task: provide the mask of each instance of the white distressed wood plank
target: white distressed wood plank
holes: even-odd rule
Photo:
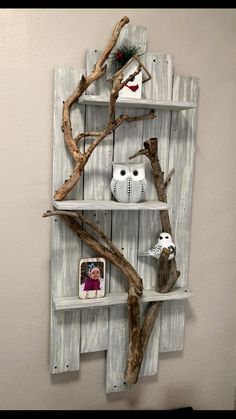
[[[184,301],[178,301],[168,301],[164,302],[162,306],[161,317],[161,325],[160,348],[160,352],[166,352],[179,351],[183,349],[184,330],[185,322],[185,316]]]
[[[112,163],[113,138],[111,134],[100,144],[95,149],[89,159],[84,171],[84,199],[97,201],[102,200],[111,200],[110,181],[112,170]],[[96,310],[87,310],[82,312],[81,325],[82,330],[81,335],[81,353],[107,350],[108,332],[108,309],[104,307]],[[86,106],[86,131],[102,131],[106,125],[108,116],[108,107]],[[90,218],[93,222],[97,222],[107,236],[110,237],[111,221],[111,211],[96,211],[95,205],[90,212],[85,211],[85,215]],[[100,51],[86,50],[86,68],[87,74],[91,73]],[[107,89],[104,78],[92,84],[89,91],[94,94],[102,95]],[[101,256],[94,253],[87,245],[83,243],[83,257],[88,257]],[[110,263],[106,263],[106,292],[108,291],[109,283]],[[91,139],[87,138],[85,142],[85,150],[90,145]],[[85,228],[91,232],[90,227]]]
[[[144,358],[141,367],[139,377],[145,376],[149,376],[154,375],[158,373],[159,357],[159,351],[160,331],[160,327],[161,319],[160,314],[159,314],[155,322],[147,347],[145,351]],[[145,310],[147,306],[147,304],[142,304],[141,306],[142,320],[143,322],[143,315]],[[157,301],[159,300],[155,300],[153,301]]]
[[[124,382],[124,371],[126,363],[128,350],[127,341],[128,343],[128,333],[127,310],[127,305],[121,306],[115,306],[110,308],[109,313],[109,326],[108,345],[108,349],[106,357],[106,393],[110,393],[114,392],[125,391],[131,389],[131,386],[126,385]]]
[[[181,113],[173,112],[172,117],[171,135],[169,159],[169,170],[174,167],[175,172],[168,190],[168,202],[170,210],[170,216],[174,239],[177,247],[176,262],[181,274],[178,280],[178,284],[182,286],[187,286],[190,236],[191,212],[193,179],[197,116],[197,109],[182,111]],[[165,352],[182,350],[183,348],[185,311],[184,313],[184,302],[165,302],[162,311],[162,323],[160,343],[160,351]],[[198,78],[186,76],[176,76],[174,81],[173,92],[173,100],[182,100],[198,102],[199,82]]]
[[[155,211],[168,209],[168,205],[160,201],[156,200],[147,201],[138,203],[123,203],[110,200],[109,201],[103,200],[84,200],[80,201],[76,200],[67,200],[63,201],[54,201],[53,204],[56,209],[61,210],[68,210],[72,211],[81,210],[136,210],[153,210]]]
[[[191,102],[164,100],[140,99],[136,102],[134,99],[122,98],[117,98],[117,106],[122,107],[131,108],[138,109],[136,108],[146,109],[150,109],[178,111],[196,108],[198,104]],[[90,95],[85,94],[80,97],[78,102],[81,104],[86,104],[100,106],[108,106],[109,102],[109,98],[104,96]],[[147,81],[145,87],[149,85]]]
[[[53,218],[52,223],[51,292],[52,298],[73,295],[77,295],[78,291],[78,255],[80,254],[81,246],[73,232],[58,218]],[[63,184],[64,180],[70,176],[72,170],[73,164],[72,160],[65,145],[63,135],[61,130],[62,116],[62,103],[74,90],[84,72],[80,70],[60,66],[55,68],[54,93],[54,124],[53,147],[53,178],[52,193]],[[57,313],[51,310],[51,328],[50,351],[50,368],[52,373],[56,373],[79,370],[80,361],[79,357],[80,339],[80,313]],[[73,132],[75,136],[79,131],[84,131],[84,106],[76,104],[73,109],[71,117]],[[80,184],[69,195],[70,199],[82,199],[82,189]]]
[[[123,391],[129,388],[124,383],[124,373],[127,360],[128,340],[128,330],[127,307],[110,307],[108,348],[106,362],[106,392]],[[139,212],[135,211],[127,211],[117,212],[112,213],[112,239],[117,246],[134,267],[137,267],[138,234],[139,216]],[[120,162],[128,161],[128,158],[139,150],[142,145],[143,121],[139,121],[134,123],[129,124],[123,123],[116,131],[114,137],[114,148],[113,161]],[[124,40],[128,34],[130,41],[136,45],[139,44],[144,51],[146,50],[147,38],[147,33],[146,28],[136,26],[135,28],[130,25],[129,28],[123,28],[120,41]],[[110,292],[127,291],[127,280],[117,268],[111,265]],[[117,107],[117,116],[121,113],[126,113],[136,115],[147,113],[147,111],[138,109],[132,110]],[[143,161],[143,158],[138,158],[137,162]]]
[[[119,305],[126,304],[128,295],[126,292],[117,292],[113,293],[108,293],[102,298],[95,298],[91,300],[80,300],[77,296],[73,297],[58,297],[53,300],[55,310],[69,310],[91,308],[106,306]],[[180,300],[189,298],[192,294],[192,292],[184,288],[175,289],[168,293],[159,293],[155,291],[149,291],[151,290],[144,291],[142,296],[140,300],[140,304],[146,303],[152,301]]]
[[[145,64],[152,76],[151,80],[144,84],[144,96],[146,101],[171,101],[172,87],[173,60],[171,54],[147,53],[145,56]],[[169,141],[170,131],[171,113],[167,107],[165,111],[156,111],[156,118],[152,121],[145,121],[144,130],[144,141],[152,137],[158,137],[158,154],[162,169],[166,174],[168,165]],[[158,211],[150,213],[146,211],[140,213],[139,242],[139,253],[156,243],[158,235],[162,230]],[[159,315],[154,326],[145,354],[140,374],[146,376],[157,374],[158,370],[160,327],[160,322],[161,316]],[[152,290],[157,289],[157,261],[152,258],[139,257],[138,262],[138,270],[143,280],[144,288]],[[148,199],[157,199],[157,195],[150,163],[147,166],[147,178],[149,186],[149,190]]]

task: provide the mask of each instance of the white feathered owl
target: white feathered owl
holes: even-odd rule
[[[146,252],[139,253],[139,256],[151,256],[157,259],[159,259],[160,256],[163,248],[167,248],[173,252],[169,255],[168,260],[170,260],[174,258],[176,254],[176,247],[174,243],[170,234],[165,232],[163,232],[158,236],[158,241],[154,246],[149,248]]]
[[[142,201],[146,199],[146,190],[145,167],[145,163],[113,163],[113,177],[110,184],[112,193],[115,199],[120,202],[134,203]]]

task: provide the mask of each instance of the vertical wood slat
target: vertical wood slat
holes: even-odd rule
[[[112,164],[113,138],[110,134],[103,142],[96,147],[89,159],[84,171],[84,199],[108,200],[111,198],[110,187],[110,181],[112,170]],[[104,307],[103,308],[82,310],[81,319],[81,353],[106,350],[108,338],[108,308]],[[86,131],[102,131],[106,125],[108,116],[108,107],[86,106],[86,120],[85,127]],[[111,211],[85,211],[85,215],[100,226],[109,238],[111,234]],[[108,95],[109,90],[105,77],[105,76],[92,84],[86,92],[87,94],[102,95]],[[93,50],[86,50],[86,70],[87,74],[91,73],[95,63],[101,55],[101,51]],[[83,257],[90,257],[99,256],[92,251],[84,242],[82,246]],[[110,263],[106,262],[106,292],[108,292],[109,286]],[[85,147],[86,149],[92,141],[88,137],[85,141]],[[87,231],[91,231],[90,227],[86,227]]]
[[[129,387],[124,384],[124,372],[127,360],[128,342],[128,329],[127,306],[123,307],[110,307],[109,324],[109,334],[106,371],[106,392],[127,390]],[[112,217],[112,240],[122,252],[132,265],[137,268],[138,235],[139,211],[114,211]],[[121,126],[115,136],[114,149],[114,161],[119,162],[127,161],[128,157],[136,152],[142,145],[143,121]],[[110,292],[121,291],[127,290],[127,281],[123,274],[117,268],[111,265]],[[141,110],[136,110],[134,115],[143,114]],[[129,113],[130,109],[123,109],[123,113]],[[122,112],[117,107],[117,113]],[[116,344],[120,345],[118,351]]]
[[[108,347],[106,363],[106,393],[128,390],[132,386],[127,386],[124,382],[124,373],[127,359],[128,343],[128,329],[127,306],[123,307],[110,307],[109,312],[109,328]],[[112,240],[122,252],[132,265],[137,268],[137,261],[139,225],[139,212],[131,211],[114,211],[112,215]],[[114,137],[114,148],[113,161],[118,162],[124,162],[141,147],[143,135],[143,120],[132,124],[123,123],[116,131]],[[147,33],[146,28],[128,25],[122,29],[117,46],[126,39],[136,45],[138,43],[145,52],[147,43]],[[127,290],[127,280],[117,268],[111,265],[110,292]],[[140,115],[146,113],[146,110],[129,109],[117,107],[117,115],[121,114]],[[142,158],[137,161],[144,161]]]
[[[169,170],[175,167],[175,172],[171,182],[168,188],[168,202],[170,210],[170,216],[174,239],[177,247],[177,252],[176,256],[177,266],[181,273],[177,283],[182,287],[187,285],[191,217],[192,193],[196,133],[197,117],[197,108],[179,112],[172,112],[171,138],[170,142],[169,163]],[[185,316],[184,305],[184,301],[169,301],[163,303],[162,314],[162,322],[160,344],[160,352],[178,351],[183,349]],[[199,82],[198,78],[186,76],[176,76],[174,81],[173,90],[173,100],[198,102]]]
[[[171,54],[147,53],[145,56],[145,64],[152,76],[152,80],[144,84],[144,98],[155,100],[171,100],[172,90],[172,86],[173,60]],[[169,139],[171,119],[171,111],[160,111],[156,113],[156,118],[152,121],[145,121],[144,128],[144,135],[143,140],[147,140],[152,137],[158,137],[158,154],[162,169],[166,174],[168,167],[169,145]],[[161,231],[160,217],[159,212],[140,211],[139,239],[139,252],[146,250],[157,242],[158,235]],[[148,376],[157,374],[158,370],[159,350],[159,345],[161,317],[160,312],[155,324],[146,350],[140,373],[140,376]],[[139,273],[143,279],[144,289],[156,289],[157,273],[157,269],[158,265],[156,259],[144,257],[138,257],[138,269]],[[147,160],[146,168],[148,187],[148,195],[147,199],[157,199],[157,195],[150,163]]]
[[[78,256],[81,251],[81,247],[73,232],[57,217],[52,220],[52,240],[51,273],[51,297],[67,296],[78,295]],[[63,135],[61,130],[62,118],[62,107],[63,101],[71,94],[78,83],[84,71],[60,66],[55,68],[54,91],[54,124],[53,147],[53,193],[71,174],[73,163],[64,143]],[[69,313],[57,313],[53,311],[51,303],[51,326],[50,349],[50,367],[51,373],[57,373],[79,370],[80,359],[79,355],[80,347],[80,312],[76,311]],[[84,106],[79,106],[76,104],[72,111],[71,117],[73,133],[75,135],[80,131],[84,131]],[[68,195],[68,199],[82,198],[82,188],[78,184],[75,189]]]

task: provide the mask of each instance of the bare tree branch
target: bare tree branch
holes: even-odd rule
[[[98,132],[92,131],[90,132],[86,132],[78,134],[74,139],[77,143],[78,142],[82,139],[86,137],[96,137],[102,134],[100,133],[102,132]]]
[[[162,302],[149,303],[146,309],[142,328],[140,324],[140,309],[139,304],[143,289],[142,280],[134,268],[126,259],[119,250],[97,225],[80,213],[64,211],[47,211],[42,217],[55,215],[60,217],[76,235],[94,251],[112,263],[122,271],[128,282],[128,301],[129,339],[127,363],[125,373],[125,380],[127,384],[133,384],[137,382],[143,358],[152,330],[161,307]],[[72,106],[90,85],[104,75],[106,68],[105,62],[116,43],[122,27],[130,21],[126,16],[118,22],[106,47],[95,65],[91,74],[86,77],[82,76],[78,85],[74,91],[63,104],[62,121],[62,128],[64,140],[75,163],[72,174],[55,193],[54,200],[61,200],[70,192],[78,181],[90,156],[97,145],[116,129],[125,121],[131,122],[155,118],[154,110],[144,116],[132,117],[128,115],[121,115],[116,118],[116,103],[120,90],[142,70],[140,66],[123,82],[123,74],[119,74],[114,80],[110,96],[107,125],[104,130],[100,132],[93,131],[80,133],[74,139],[73,136],[70,115]],[[170,173],[165,182],[158,158],[157,138],[152,138],[144,143],[144,148],[130,158],[145,154],[149,158],[153,172],[157,193],[160,201],[167,202],[166,187],[170,180],[172,173]],[[160,292],[168,292],[177,280],[179,273],[176,269],[175,259],[168,261],[168,249],[164,249],[160,258],[159,274]],[[160,211],[163,230],[171,234],[171,229],[168,211]],[[93,143],[88,146],[87,150],[83,154],[78,147],[79,141],[87,137],[94,137]],[[90,226],[94,232],[98,234],[98,240],[84,228],[84,224]],[[105,245],[98,241],[103,240]]]
[[[173,168],[168,175],[165,181],[164,185],[165,189],[166,189],[168,185],[171,181],[171,178],[175,171],[175,169]]]
[[[73,159],[76,163],[72,173],[69,179],[65,180],[64,184],[55,192],[54,197],[55,200],[63,200],[74,187],[79,180],[86,164],[93,151],[98,145],[102,141],[126,120],[130,122],[135,121],[139,121],[145,119],[150,119],[155,117],[154,112],[152,112],[148,115],[141,116],[138,118],[133,118],[126,115],[115,120],[115,109],[116,101],[119,95],[119,91],[141,71],[141,67],[139,64],[136,70],[123,81],[123,74],[118,75],[114,80],[113,86],[110,95],[108,118],[106,126],[104,130],[100,132],[87,132],[79,134],[73,139],[70,115],[71,107],[89,86],[92,83],[104,75],[105,69],[105,62],[116,43],[122,27],[129,22],[129,18],[126,16],[118,22],[106,47],[95,65],[91,74],[86,77],[82,76],[78,86],[69,98],[63,103],[62,128],[65,142]],[[77,146],[80,140],[88,136],[95,137],[95,139],[92,144],[90,144],[85,153],[82,153]]]

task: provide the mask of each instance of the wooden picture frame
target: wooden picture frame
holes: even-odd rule
[[[104,258],[98,257],[93,258],[82,258],[79,263],[79,299],[96,298],[101,298],[105,296],[105,274],[106,262]]]

